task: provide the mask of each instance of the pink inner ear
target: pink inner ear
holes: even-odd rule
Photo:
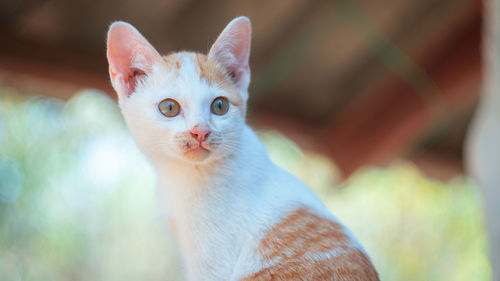
[[[237,86],[242,88],[248,86],[250,72],[248,63],[250,48],[250,42],[251,30],[250,21],[244,17],[239,17],[230,22],[218,38],[212,47],[209,53],[209,57],[212,57],[225,68],[232,80]]]
[[[137,86],[137,81],[145,77],[146,75],[147,74],[143,71],[139,69],[130,68],[129,75],[125,80],[126,86],[128,90],[127,95],[129,95],[135,92],[136,84]]]
[[[112,25],[108,33],[107,50],[107,54],[110,74],[113,85],[118,92],[125,92],[126,96],[134,92],[138,79],[148,75],[152,71],[152,66],[156,60],[159,60],[160,56],[156,51],[138,31],[132,26],[123,22],[117,22]]]

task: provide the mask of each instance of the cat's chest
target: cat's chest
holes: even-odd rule
[[[232,273],[235,264],[239,256],[250,229],[248,224],[242,223],[249,220],[236,213],[228,211],[223,214],[212,210],[207,213],[200,213],[199,210],[191,210],[190,214],[186,214],[181,218],[169,219],[169,224],[171,228],[177,244],[183,254],[183,259],[189,269],[188,276],[190,276],[189,280],[226,280]]]
[[[244,244],[258,223],[258,216],[254,210],[249,210],[247,206],[253,206],[247,202],[249,196],[244,194],[229,194],[227,190],[220,194],[213,190],[212,194],[181,199],[178,197],[174,200],[166,194],[167,198],[163,197],[168,207],[165,212],[167,222],[177,246],[182,254],[183,259],[187,269],[188,280],[226,280],[230,276]]]

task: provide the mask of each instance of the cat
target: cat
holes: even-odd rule
[[[111,83],[117,93],[119,106],[129,129],[139,147],[151,162],[158,177],[158,196],[171,232],[178,247],[187,280],[237,280],[244,281],[267,280],[379,280],[378,275],[366,253],[351,232],[336,219],[306,185],[271,162],[264,146],[255,133],[245,122],[250,74],[249,62],[251,27],[248,17],[239,17],[232,20],[220,34],[207,55],[184,51],[161,56],[147,40],[129,23],[115,21],[109,28],[107,40],[107,54]]]

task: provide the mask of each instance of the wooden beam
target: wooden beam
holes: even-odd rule
[[[50,63],[24,58],[13,57],[0,54],[0,72],[3,77],[0,80],[0,86],[6,86],[15,87],[19,90],[34,94],[42,94],[46,96],[67,99],[77,90],[83,88],[93,88],[101,90],[109,94],[113,92],[106,73],[101,73],[95,74],[73,68],[64,64]],[[38,90],[31,85],[22,85],[28,80],[37,85],[59,85],[59,90],[57,86],[51,87],[42,87]]]
[[[344,110],[326,129],[321,139],[325,140],[321,146],[329,148],[328,152],[347,176],[361,165],[372,164],[383,164],[398,156],[408,155],[421,141],[435,133],[437,129],[446,129],[453,114],[470,107],[476,101],[481,75],[481,67],[479,50],[481,18],[478,13],[465,27],[458,28],[456,38],[441,49],[439,57],[429,56],[436,59],[430,60],[425,56],[417,60],[438,87],[439,93],[434,93],[432,88],[425,84],[423,89],[417,89],[397,73],[388,72],[386,82],[377,89],[373,89]],[[432,55],[436,50],[428,50]],[[417,74],[414,79],[419,79]]]
[[[21,90],[28,89],[32,93],[29,85],[23,85],[22,82],[27,79],[37,84],[42,85],[59,83],[64,86],[60,89],[47,87],[42,87],[44,91],[37,91],[33,94],[38,94],[65,99],[70,98],[74,91],[69,91],[70,89],[91,88],[99,89],[109,93],[113,93],[111,86],[108,79],[106,60],[104,53],[100,57],[93,54],[73,51],[61,48],[56,48],[39,44],[18,38],[12,34],[4,30],[0,30],[2,37],[2,44],[0,44],[0,70],[3,74],[3,78],[0,81],[0,86],[15,86]],[[68,91],[64,93],[61,91]]]

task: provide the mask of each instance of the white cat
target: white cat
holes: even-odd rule
[[[166,217],[183,259],[187,280],[378,280],[377,274],[362,248],[349,231],[336,220],[309,188],[300,181],[271,162],[265,148],[251,128],[245,124],[246,107],[250,77],[249,59],[251,28],[249,18],[239,17],[230,22],[213,45],[208,55],[189,52],[179,52],[162,57],[132,25],[122,22],[113,22],[108,33],[107,52],[111,82],[118,95],[119,105],[128,126],[139,147],[148,157],[156,170],[161,204],[165,209]]]

